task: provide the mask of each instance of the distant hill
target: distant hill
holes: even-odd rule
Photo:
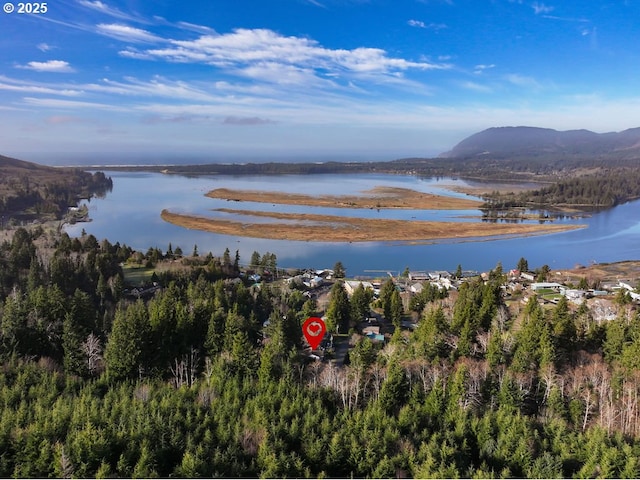
[[[65,212],[67,207],[76,204],[78,198],[86,198],[96,194],[105,192],[112,187],[111,179],[107,178],[101,171],[93,174],[74,168],[59,168],[42,165],[0,155],[0,215],[25,219],[32,218],[40,218],[46,215],[52,215],[58,218]]]
[[[640,158],[640,128],[629,129],[624,131],[599,134],[588,130],[581,130],[559,131],[552,129],[521,126],[516,127],[494,127],[472,135],[459,143],[450,151],[440,155],[445,158],[466,158],[484,156],[489,156],[494,158],[511,157],[556,157],[560,156],[581,157],[609,157],[619,159]]]
[[[14,171],[14,169],[27,170],[36,170],[52,172],[59,171],[53,167],[46,166],[13,158],[1,155],[0,156],[0,171],[5,172]]]

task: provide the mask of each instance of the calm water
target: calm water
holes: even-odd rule
[[[466,196],[445,190],[442,186],[454,184],[465,185],[463,181],[454,179],[426,180],[408,176],[372,175],[256,176],[246,177],[216,176],[191,178],[149,173],[112,172],[114,190],[102,199],[92,199],[88,204],[92,221],[67,227],[67,233],[78,237],[83,229],[99,238],[108,238],[113,244],[117,241],[143,251],[155,246],[165,251],[170,242],[175,250],[178,245],[188,255],[196,244],[201,254],[209,251],[220,256],[227,246],[232,252],[240,251],[241,261],[248,261],[253,251],[276,253],[280,267],[331,268],[338,259],[343,262],[349,275],[375,275],[379,271],[396,273],[408,266],[413,270],[436,269],[454,270],[459,263],[464,269],[485,270],[492,268],[500,261],[506,269],[515,267],[519,257],[526,257],[532,269],[547,263],[552,269],[570,268],[577,264],[608,262],[640,258],[640,200],[586,218],[561,220],[566,223],[587,224],[588,228],[565,233],[524,238],[472,241],[448,241],[417,245],[388,242],[353,243],[299,242],[234,237],[184,229],[165,222],[160,218],[160,211],[165,208],[174,212],[207,215],[226,215],[210,211],[217,208],[257,209],[269,211],[315,213],[363,217],[455,221],[470,221],[469,215],[481,215],[475,210],[439,211],[399,210],[361,210],[230,202],[204,197],[206,192],[215,188],[255,189],[314,194],[354,194],[380,185],[402,187],[454,196]]]

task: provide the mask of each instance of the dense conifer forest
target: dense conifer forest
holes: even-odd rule
[[[68,207],[75,206],[80,198],[90,198],[94,195],[101,195],[112,189],[112,180],[102,172],[91,173],[75,168],[54,168],[14,159],[0,155],[0,215],[2,215],[2,224],[11,218],[18,219],[41,219],[46,217],[60,219],[67,211]]]
[[[144,253],[88,235],[73,239],[39,229],[19,230],[0,247],[0,477],[322,477],[626,477],[640,476],[640,412],[638,408],[640,353],[640,318],[628,299],[620,297],[617,319],[602,322],[586,307],[575,307],[562,300],[552,306],[541,306],[535,297],[516,308],[506,308],[501,287],[505,279],[500,265],[485,280],[472,279],[447,296],[430,288],[409,306],[420,316],[415,331],[398,328],[384,347],[354,334],[347,366],[310,360],[304,355],[300,326],[307,316],[325,313],[302,291],[276,281],[254,286],[229,250],[217,256],[196,251],[186,257],[170,246],[165,253],[153,248]],[[329,325],[352,326],[373,305],[398,326],[405,312],[393,285],[385,284],[378,300],[361,291],[349,298],[338,279],[331,294],[327,314]],[[131,264],[174,265],[169,269],[158,268],[147,288],[133,289],[126,285],[123,267]],[[277,268],[274,255],[253,253],[249,268],[266,276]]]
[[[631,200],[640,199],[640,172],[636,169],[619,168],[611,170],[600,171],[596,174],[591,174],[561,179],[557,182],[539,189],[516,193],[495,193],[488,195],[483,210],[502,210],[515,207],[536,208],[558,208],[567,207],[591,209],[596,208],[609,208]]]

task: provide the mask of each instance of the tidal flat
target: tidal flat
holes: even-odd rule
[[[417,241],[536,235],[561,232],[581,227],[576,225],[551,225],[543,224],[430,221],[407,219],[362,218],[358,216],[341,216],[325,214],[271,212],[252,210],[219,208],[211,210],[219,217],[176,213],[166,209],[161,212],[162,219],[173,224],[186,228],[236,236],[282,240],[334,242]],[[236,202],[250,202],[277,205],[289,205],[357,209],[457,210],[478,208],[482,203],[477,200],[426,193],[407,188],[376,186],[357,195],[313,195],[272,191],[219,188],[207,192],[206,197]],[[220,218],[220,213],[231,217]]]

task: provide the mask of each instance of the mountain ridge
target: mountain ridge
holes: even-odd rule
[[[640,158],[640,127],[632,128],[619,132],[596,133],[585,129],[561,131],[549,128],[525,126],[506,126],[502,127],[492,127],[467,137],[456,145],[449,151],[441,154],[440,158],[466,158],[482,156],[490,156],[495,158],[508,157],[539,156],[590,156],[624,158]]]

